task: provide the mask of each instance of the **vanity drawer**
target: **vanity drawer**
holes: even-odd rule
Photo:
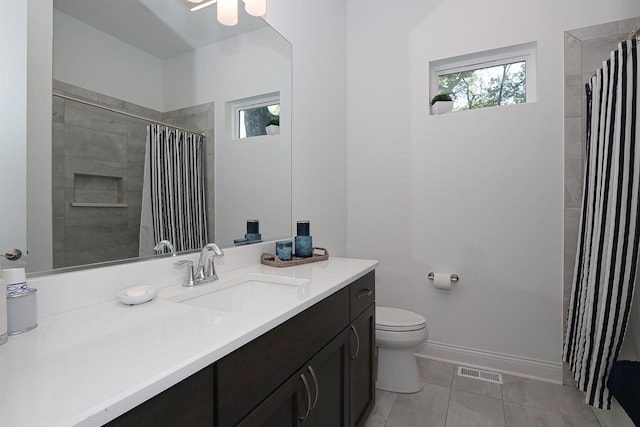
[[[375,302],[375,271],[371,271],[359,279],[353,282],[350,286],[350,321],[352,321],[368,308],[371,304]]]
[[[279,386],[294,372],[301,368],[303,364],[319,351],[349,324],[349,287],[345,287],[286,322],[228,355],[216,363],[215,373],[216,377],[216,427],[222,427],[235,425]]]
[[[214,425],[214,418],[213,367],[210,365],[150,399],[106,424],[107,427],[148,427],[185,425],[195,427],[209,427]]]

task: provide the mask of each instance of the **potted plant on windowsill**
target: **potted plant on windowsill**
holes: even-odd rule
[[[266,131],[268,135],[276,135],[280,133],[279,126],[279,119],[271,119],[267,124],[265,128]]]
[[[452,111],[453,107],[453,100],[449,94],[439,94],[434,96],[431,102],[431,110],[432,114],[442,114],[447,113]]]

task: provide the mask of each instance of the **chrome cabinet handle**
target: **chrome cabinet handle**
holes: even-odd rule
[[[367,297],[371,295],[372,293],[372,289],[367,288],[367,289],[360,290],[357,297],[360,298]]]
[[[354,333],[356,340],[356,345],[357,343],[356,349],[356,351],[355,355],[349,357],[353,360],[358,356],[360,348],[360,343],[359,336],[356,329],[353,325],[350,325],[350,328],[353,333]]]
[[[315,409],[318,400],[319,392],[319,387],[317,378],[312,366],[309,366],[308,369],[314,381],[315,389],[315,396],[314,401],[312,405],[311,410]]]
[[[304,416],[299,417],[299,421],[304,422],[307,418],[311,410],[311,395],[309,385],[307,380],[304,374],[301,374],[300,377],[302,380],[306,390],[307,396],[307,408],[306,412]]]

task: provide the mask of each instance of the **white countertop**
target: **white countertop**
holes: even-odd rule
[[[326,261],[285,268],[275,268],[259,264],[221,274],[219,281],[192,288],[183,288],[179,285],[162,288],[155,300],[136,306],[126,306],[114,300],[38,319],[39,326],[35,330],[10,338],[8,343],[0,347],[0,426],[100,426],[221,358],[335,292],[376,267],[377,261],[336,258]],[[301,298],[280,304],[274,310],[247,312],[224,312],[195,307],[172,301],[190,293],[218,286],[248,274],[263,274],[310,280]]]

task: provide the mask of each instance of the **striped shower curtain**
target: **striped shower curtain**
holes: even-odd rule
[[[155,124],[147,126],[147,146],[145,156],[145,166],[140,233],[140,256],[153,254],[153,245],[162,240],[169,240],[178,252],[202,248],[207,242],[207,232],[205,178],[205,152],[203,136],[165,126]]]
[[[587,105],[586,160],[584,167],[584,183],[578,245],[563,353],[564,360],[569,363],[579,388],[585,392],[587,403],[601,409],[610,409],[611,395],[606,385],[612,365],[620,351],[630,311],[636,274],[639,241],[640,177],[640,153],[637,122],[638,116],[638,60],[637,40],[623,41],[587,84]]]

